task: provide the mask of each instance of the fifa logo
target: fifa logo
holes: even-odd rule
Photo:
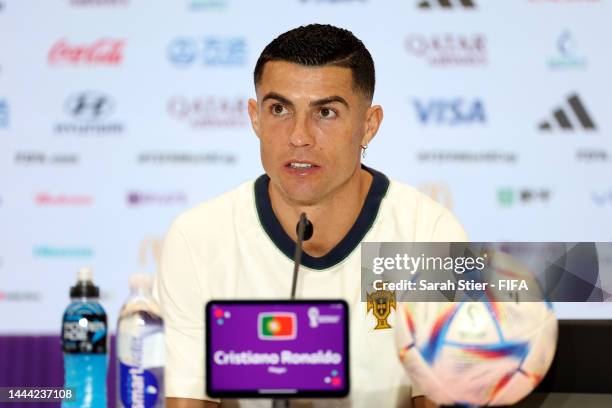
[[[374,328],[374,330],[390,329],[392,327],[387,321],[392,309],[396,309],[396,299],[395,292],[384,290],[378,290],[372,293],[367,293],[367,314],[372,310],[374,316],[377,320],[377,324]]]

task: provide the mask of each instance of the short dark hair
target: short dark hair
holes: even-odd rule
[[[273,61],[285,61],[306,66],[337,66],[351,69],[354,87],[366,95],[371,100],[374,94],[375,80],[375,72],[373,58],[360,39],[355,37],[351,31],[330,25],[311,24],[293,29],[282,34],[267,45],[259,57],[254,70],[254,81],[256,86],[261,79],[266,62]]]

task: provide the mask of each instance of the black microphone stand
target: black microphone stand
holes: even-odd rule
[[[313,233],[312,229],[312,225],[307,218],[305,213],[302,213],[298,222],[296,226],[297,240],[294,257],[294,264],[292,284],[291,295],[291,300],[294,300],[296,292],[298,271],[301,263],[301,259],[303,250],[303,241],[310,239]]]
[[[297,283],[297,278],[303,250],[303,241],[311,238],[313,233],[313,227],[311,222],[307,218],[305,213],[302,213],[296,226],[297,240],[294,258],[294,265],[292,283],[291,295],[290,299],[293,300],[295,299]],[[289,399],[273,399],[272,408],[289,408]]]

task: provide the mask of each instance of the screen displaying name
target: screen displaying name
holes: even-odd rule
[[[330,397],[346,395],[349,387],[348,358],[348,331],[347,304],[342,301],[300,301],[295,302],[283,301],[213,301],[208,303],[206,310],[207,342],[206,346],[207,384],[207,395],[220,397],[263,396],[326,396]]]

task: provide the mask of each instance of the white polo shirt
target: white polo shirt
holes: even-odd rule
[[[295,244],[285,232],[274,215],[268,193],[269,177],[264,175],[253,181],[247,182],[236,189],[185,212],[175,220],[165,240],[155,290],[160,303],[164,320],[166,341],[165,392],[167,397],[210,399],[205,393],[204,347],[204,305],[210,299],[240,299],[273,298],[286,299],[290,297]],[[466,242],[467,238],[462,226],[449,211],[412,187],[390,180],[383,173],[364,167],[374,178],[357,221],[339,244],[323,257],[312,257],[304,253],[297,284],[297,298],[343,298],[349,303],[350,335],[351,392],[347,398],[339,400],[311,400],[307,406],[386,407],[410,407],[411,391],[410,381],[399,362],[393,329],[374,330],[377,320],[360,299],[360,242]],[[231,406],[270,406],[270,401],[244,400],[239,402],[233,401]],[[391,326],[395,326],[395,312],[387,319]]]

